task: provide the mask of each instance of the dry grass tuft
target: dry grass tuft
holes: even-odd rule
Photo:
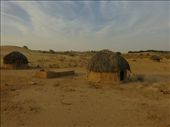
[[[161,62],[160,61],[162,58],[161,57],[157,55],[154,55],[149,58],[152,60],[157,62]]]
[[[129,79],[129,81],[134,82],[143,82],[145,80],[144,75],[140,74],[135,74],[137,75],[131,75]]]

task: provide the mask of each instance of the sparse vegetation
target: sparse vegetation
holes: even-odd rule
[[[157,50],[141,50],[139,51],[130,51],[127,53],[141,53],[148,52],[161,53],[170,53],[170,51]]]
[[[50,63],[49,68],[60,68],[59,64],[51,64]]]
[[[99,82],[101,81],[93,82],[88,82],[88,72],[85,67],[92,56],[99,52],[95,51],[90,52],[78,52],[72,51],[71,53],[74,53],[74,56],[70,55],[70,52],[56,52],[52,54],[48,51],[44,51],[45,53],[41,51],[31,50],[27,51],[17,47],[17,49],[27,56],[30,61],[31,69],[19,70],[6,70],[1,67],[1,97],[3,101],[1,106],[2,112],[2,124],[7,123],[14,127],[20,125],[27,126],[31,125],[40,126],[39,122],[43,123],[44,119],[47,127],[48,126],[58,125],[58,121],[48,119],[49,116],[60,119],[62,123],[68,123],[72,126],[76,126],[77,118],[73,114],[81,111],[80,116],[84,114],[91,113],[89,115],[93,124],[88,126],[97,126],[101,121],[103,125],[107,124],[100,120],[99,116],[95,116],[98,114],[103,113],[102,118],[107,118],[106,122],[117,126],[115,121],[123,121],[122,125],[136,126],[141,125],[145,126],[144,120],[151,126],[159,125],[157,126],[167,126],[169,123],[168,119],[169,113],[167,110],[169,104],[168,100],[170,96],[169,75],[169,69],[170,55],[166,53],[152,53],[140,55],[140,53],[126,54],[123,53],[121,56],[125,57],[129,63],[133,74],[128,75],[129,80],[126,80],[122,82]],[[72,69],[76,71],[76,76],[65,77],[53,79],[41,79],[35,78],[35,72],[39,70],[43,72],[47,70],[51,71],[72,70]],[[162,62],[156,63],[149,60],[149,57],[154,55],[158,55],[163,59]],[[8,48],[8,50],[2,50],[1,58],[10,50],[15,48]],[[84,121],[88,121],[89,118],[84,117]],[[108,75],[102,75],[104,80]],[[115,118],[115,113],[121,114]],[[100,60],[104,63],[105,58]],[[133,109],[133,113],[129,110],[126,109]],[[81,123],[77,123],[78,126],[82,124]],[[94,110],[96,112],[88,112]],[[108,118],[107,114],[111,114]],[[130,123],[128,118],[131,118]],[[76,123],[71,124],[72,121]],[[97,103],[97,110],[96,111],[96,105]],[[64,116],[69,115],[67,118]],[[16,96],[10,96],[12,95],[18,95]],[[105,106],[105,105],[107,105],[107,110]],[[80,110],[85,108],[86,110]],[[134,117],[138,115],[138,118]]]
[[[164,57],[167,59],[170,59],[170,55],[168,55]]]
[[[55,51],[51,49],[50,48],[49,53],[54,54],[55,52]]]
[[[30,49],[28,47],[24,45],[23,48],[28,49]]]
[[[133,63],[134,62],[138,61],[136,59],[132,59]]]
[[[120,52],[116,52],[116,54],[121,55],[123,54]]]
[[[161,57],[157,55],[154,55],[149,58],[152,60],[157,62],[161,62],[160,61],[162,58]]]
[[[134,74],[130,76],[129,81],[134,82],[139,82],[137,81],[142,82],[144,81],[144,75],[140,74]]]

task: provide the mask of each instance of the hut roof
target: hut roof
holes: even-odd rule
[[[21,53],[17,51],[14,51],[10,53],[3,57],[5,58],[3,58],[4,64],[12,64],[17,62],[15,61],[18,61],[22,64],[27,64],[28,63],[28,59],[25,57],[27,56],[25,56]]]
[[[130,72],[130,67],[127,61],[120,55],[111,51],[107,50],[103,50],[101,51],[100,51],[94,55],[91,59],[88,64],[88,69],[89,71],[100,72],[116,72],[122,70],[129,70]]]

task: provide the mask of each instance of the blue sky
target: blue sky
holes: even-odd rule
[[[159,1],[139,1],[141,2],[135,1],[26,1],[7,1],[9,2],[1,1],[1,45],[16,45],[21,46],[26,45],[30,48],[35,49],[41,49],[46,50],[50,49],[59,50],[91,50],[110,49],[110,50],[126,52],[130,50],[145,50],[149,49],[164,50],[170,50],[170,2],[166,1],[163,2]]]

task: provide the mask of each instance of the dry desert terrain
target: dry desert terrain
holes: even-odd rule
[[[129,63],[132,71],[132,77],[131,81],[118,83],[106,82],[108,83],[93,83],[87,81],[87,71],[86,66],[89,59],[92,55],[91,53],[53,53],[45,53],[14,46],[1,46],[1,90],[0,88],[1,96],[1,127],[170,127],[170,59],[164,57],[160,62],[151,61],[147,55],[133,54],[123,54]],[[3,69],[3,56],[14,50],[22,52],[28,59],[32,68],[23,70],[9,70]],[[34,77],[36,71],[40,70],[42,68],[48,70],[74,70],[76,75],[50,79],[41,79]]]

